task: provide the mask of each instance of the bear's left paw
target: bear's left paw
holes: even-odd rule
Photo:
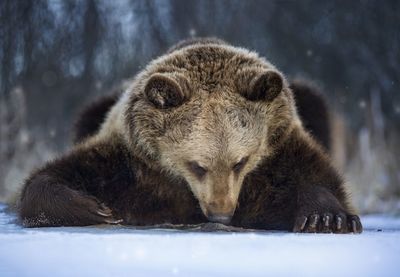
[[[301,214],[296,217],[295,223],[293,228],[293,232],[312,233],[362,233],[362,225],[360,219],[357,215],[344,214],[344,213],[333,214],[328,212],[324,213],[315,213],[317,212],[307,215]]]

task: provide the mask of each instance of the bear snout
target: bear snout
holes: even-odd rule
[[[229,224],[231,220],[232,216],[233,215],[219,214],[209,214],[207,217],[209,221],[219,223],[225,224]]]
[[[235,210],[235,205],[231,202],[233,201],[226,200],[222,201],[213,201],[209,203],[206,205],[205,214],[208,219],[212,222],[216,222],[220,223],[227,224],[229,223],[233,215]]]

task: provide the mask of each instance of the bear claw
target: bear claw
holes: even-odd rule
[[[310,217],[310,221],[308,227],[308,231],[311,232],[316,232],[319,222],[320,216],[317,214],[315,214]]]
[[[102,220],[106,223],[111,224],[118,224],[124,221],[121,219],[114,219],[112,214],[112,210],[109,208],[103,203],[102,202],[99,206],[101,207],[95,212],[99,215],[105,218]]]
[[[331,231],[330,228],[332,226],[333,222],[333,215],[329,213],[325,213],[323,216],[322,221],[322,232],[327,233],[329,233]]]
[[[123,220],[121,219],[116,220],[114,219],[106,219],[105,222],[109,224],[118,224],[123,222]]]
[[[99,210],[98,209],[97,214],[105,217],[108,217],[112,215],[110,212],[102,211],[103,210]]]
[[[301,232],[305,227],[308,220],[308,217],[304,216],[301,216],[297,218],[294,228],[294,232]]]
[[[339,233],[341,231],[343,224],[343,219],[341,215],[336,215],[335,220],[336,218],[336,229]]]

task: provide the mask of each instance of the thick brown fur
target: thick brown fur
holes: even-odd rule
[[[101,125],[105,120],[107,114],[111,108],[117,101],[120,95],[116,94],[109,95],[103,96],[95,100],[95,101],[84,107],[77,118],[76,122],[74,123],[73,134],[73,143],[79,143],[93,135],[100,129]]]
[[[312,82],[302,79],[296,79],[290,82],[290,87],[294,95],[297,110],[305,129],[329,152],[331,148],[331,123],[329,113],[329,108],[326,103],[325,97],[317,87]],[[75,123],[73,132],[74,136],[74,143],[81,142],[87,138],[97,133],[105,119],[106,115],[119,99],[121,93],[113,93],[113,94],[100,97],[93,102],[83,108],[79,114]],[[175,48],[179,49],[178,44]],[[184,41],[188,44],[189,42]]]
[[[310,132],[315,139],[329,151],[331,148],[331,123],[328,108],[324,97],[318,88],[313,84],[304,80],[296,79],[291,82],[290,87],[294,95],[295,100],[298,113],[303,123],[304,128]]]
[[[99,131],[78,144],[68,153],[33,173],[26,182],[19,202],[19,216],[25,226],[44,226],[87,225],[103,223],[118,223],[138,225],[169,223],[193,224],[211,220],[248,228],[287,230],[299,232],[361,232],[362,226],[350,205],[342,179],[333,167],[325,151],[304,129],[297,113],[292,92],[282,74],[273,66],[255,53],[225,44],[207,41],[203,43],[186,44],[155,60],[139,74],[109,112]]]

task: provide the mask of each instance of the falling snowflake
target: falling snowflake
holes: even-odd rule
[[[56,136],[56,130],[55,129],[51,129],[49,133],[50,137],[53,138]]]
[[[195,37],[197,32],[196,31],[196,30],[192,28],[191,30],[190,28],[189,34],[191,37]]]

